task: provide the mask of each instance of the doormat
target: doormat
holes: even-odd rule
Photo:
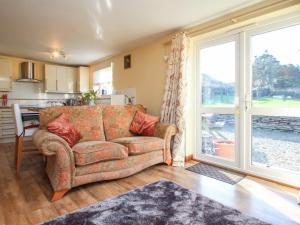
[[[198,163],[194,165],[185,169],[205,176],[219,180],[230,184],[234,185],[241,181],[244,177],[245,179],[245,175],[238,173],[234,172],[224,169],[214,166],[202,163]]]

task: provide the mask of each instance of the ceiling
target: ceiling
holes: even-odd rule
[[[259,1],[256,0],[154,0],[0,0],[0,54],[54,62],[73,65],[85,65],[106,57],[128,50],[172,32],[177,29],[223,14],[234,8],[239,8]],[[66,53],[67,59],[50,59],[50,53],[55,50]]]

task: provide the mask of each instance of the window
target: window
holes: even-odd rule
[[[268,32],[259,33],[251,36],[251,49],[252,79],[252,92],[253,104],[258,107],[300,107],[300,51],[299,47],[300,29],[300,25],[292,26],[284,28],[272,30]]]
[[[200,63],[202,82],[202,104],[205,106],[230,106],[234,104],[235,92],[235,83],[236,57],[235,53],[236,49],[236,45],[235,41],[231,41],[225,43],[217,44],[204,48],[200,50]]]
[[[95,71],[93,75],[93,88],[94,90],[98,90],[100,93],[101,94],[112,94],[112,67],[111,66]]]
[[[252,135],[250,144],[251,156],[250,161],[251,167],[262,168],[266,168],[274,173],[273,171],[279,170],[300,175],[300,139],[299,128],[300,115],[299,111],[300,103],[300,46],[299,42],[300,34],[300,24],[296,25],[278,26],[273,26],[268,29],[260,29],[252,31],[249,35],[251,68],[250,69],[251,85],[248,84],[248,95],[252,96],[251,106],[249,106],[249,110],[251,126],[249,129]]]
[[[297,19],[285,22],[262,25],[233,34],[226,34],[208,39],[201,39],[195,44],[197,81],[196,86],[196,147],[195,158],[252,173],[292,185],[300,187],[300,41],[300,21],[298,17]]]

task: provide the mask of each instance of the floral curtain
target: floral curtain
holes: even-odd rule
[[[173,166],[184,166],[185,154],[185,140],[184,136],[185,132],[185,105],[187,93],[186,89],[187,85],[186,76],[186,67],[188,50],[188,46],[189,40],[185,33],[177,33],[172,39],[171,47],[171,51],[168,60],[168,65],[167,76],[166,81],[165,92],[162,105],[161,114],[161,122],[166,123],[174,123],[177,127],[178,131],[174,138],[172,152]]]

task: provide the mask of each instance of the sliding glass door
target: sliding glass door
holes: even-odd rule
[[[258,175],[277,180],[300,187],[300,40],[300,22],[296,20],[292,22],[257,28],[249,31],[243,31],[233,36],[207,41],[200,41],[196,49],[197,55],[197,116],[197,138],[195,158],[238,169]]]
[[[198,48],[198,61],[200,78],[200,82],[198,94],[200,104],[198,109],[199,121],[202,127],[198,127],[198,140],[202,150],[197,152],[198,157],[204,159],[228,165],[236,166],[239,160],[238,147],[239,139],[238,135],[239,125],[239,117],[237,112],[238,106],[238,85],[239,81],[238,72],[238,45],[237,36],[233,36],[207,43]]]

